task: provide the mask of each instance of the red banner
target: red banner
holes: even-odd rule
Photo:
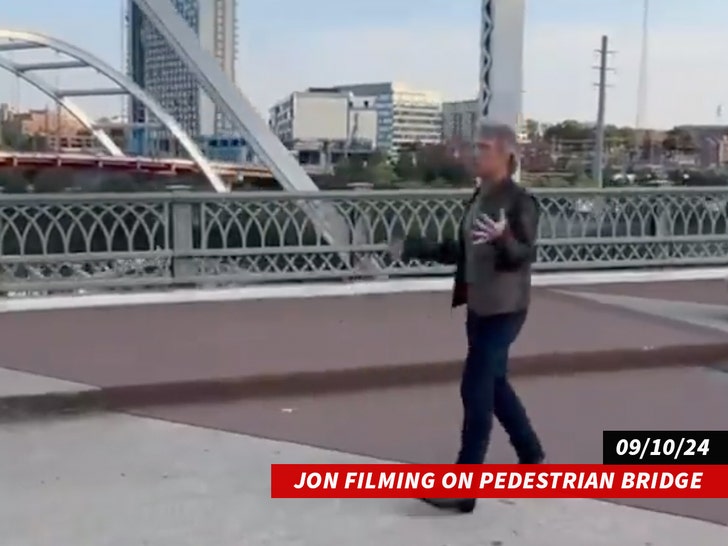
[[[382,464],[342,465],[298,465],[272,464],[271,469],[271,498],[278,498],[521,498],[728,498],[728,466],[713,465],[699,466],[638,465],[632,466],[618,465],[422,465]]]

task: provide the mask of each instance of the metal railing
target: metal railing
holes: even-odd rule
[[[40,293],[173,286],[215,286],[283,281],[309,281],[380,276],[448,274],[452,269],[434,264],[393,262],[387,252],[389,242],[410,232],[437,239],[455,235],[469,191],[430,190],[426,191],[354,191],[301,194],[275,192],[216,195],[201,194],[47,195],[0,195],[0,292]],[[541,215],[537,270],[574,270],[728,264],[728,188],[647,189],[607,190],[538,190]],[[336,209],[346,221],[350,235],[347,245],[330,246],[302,205],[325,201]]]

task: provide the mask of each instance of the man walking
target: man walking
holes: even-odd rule
[[[524,408],[507,377],[509,350],[525,322],[530,300],[531,264],[534,260],[539,214],[538,205],[533,197],[513,180],[518,164],[517,138],[509,126],[482,124],[480,128],[476,145],[476,171],[479,181],[478,187],[467,205],[457,239],[435,243],[419,237],[409,237],[398,247],[402,261],[414,259],[456,265],[452,306],[468,305],[466,325],[468,348],[460,388],[463,407],[463,417],[458,464],[480,464],[484,462],[490,438],[494,415],[505,429],[521,464],[539,464],[545,459],[543,449]],[[422,499],[427,503],[442,509],[469,513],[475,509],[475,499]]]

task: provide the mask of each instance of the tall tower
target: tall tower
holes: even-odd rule
[[[232,126],[222,113],[205,94],[201,93],[197,81],[160,33],[136,5],[134,0],[128,0],[127,47],[129,76],[148,92],[193,136],[211,135],[230,132]],[[235,66],[237,55],[237,41],[236,0],[170,0],[178,12],[198,36],[201,45],[216,58],[229,78],[235,81]],[[131,101],[131,122],[144,122],[144,110],[138,102]]]
[[[525,0],[481,0],[480,57],[479,92],[479,109],[481,118],[498,123],[505,123],[516,129],[522,114],[523,66],[525,9]]]

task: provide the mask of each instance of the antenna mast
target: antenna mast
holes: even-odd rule
[[[635,127],[636,131],[640,130],[645,122],[645,117],[647,105],[647,89],[648,81],[647,68],[648,60],[649,4],[649,0],[643,0],[643,11],[642,34],[641,53],[639,69],[638,95]]]

